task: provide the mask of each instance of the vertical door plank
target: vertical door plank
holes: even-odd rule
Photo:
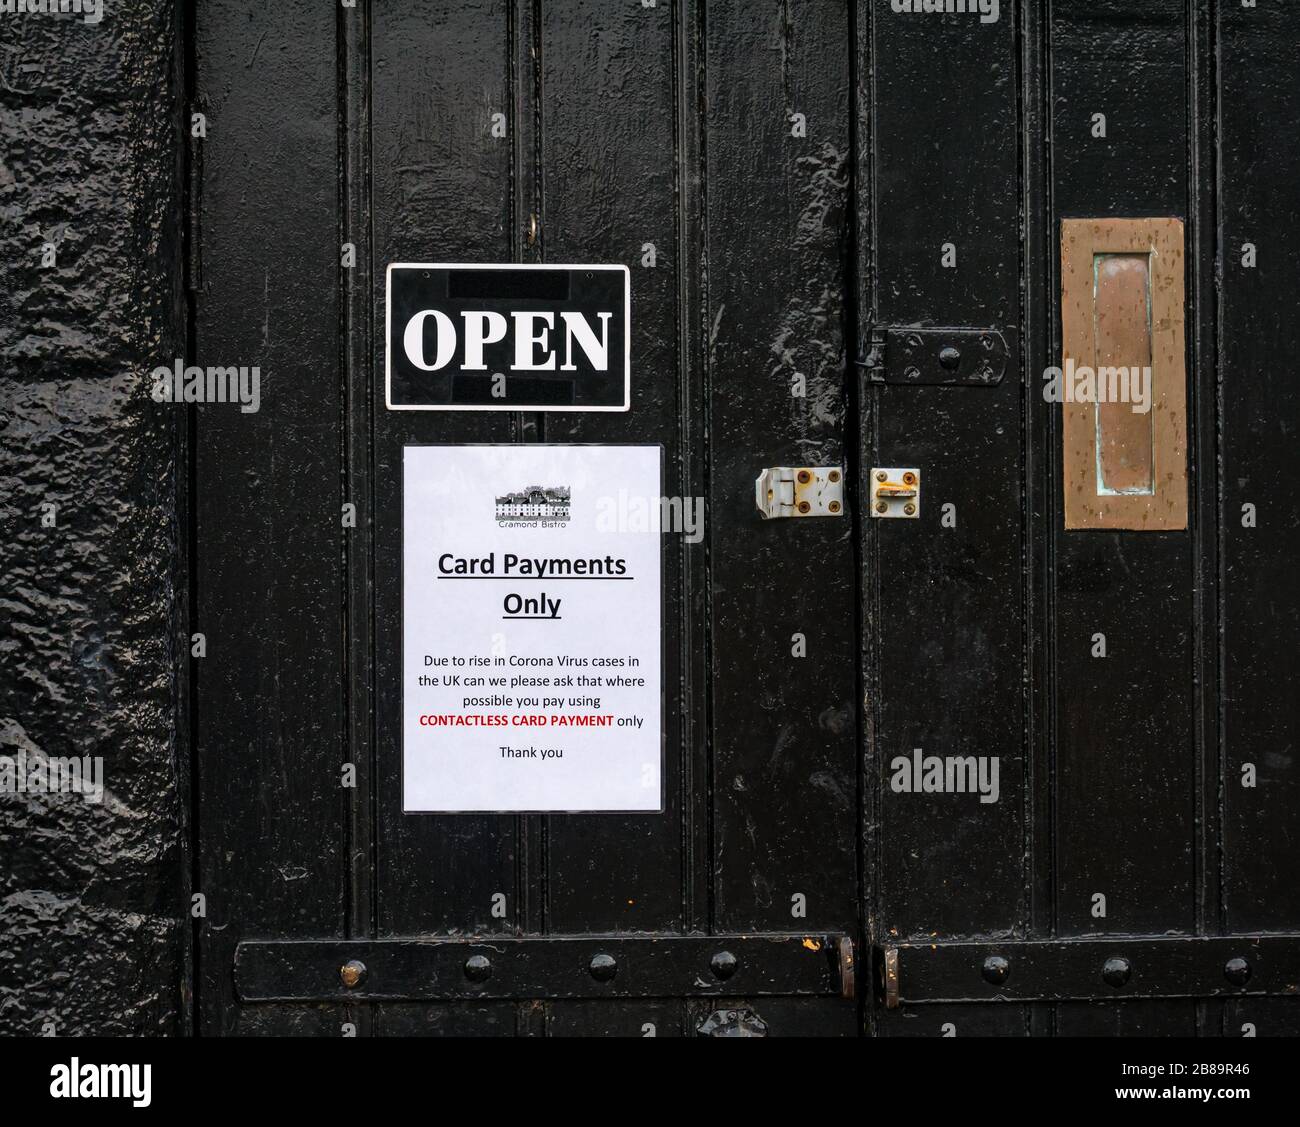
[[[1288,997],[1257,998],[1231,999],[1224,1003],[1221,1030],[1217,1027],[1212,1031],[1228,1038],[1249,1036],[1260,1037],[1294,1037],[1300,1034],[1300,998]]]
[[[1193,875],[1194,734],[1192,681],[1193,573],[1189,532],[1062,531],[1058,496],[1055,527],[1056,673],[1058,920],[1061,935],[1187,932],[1194,924]],[[1180,0],[1157,0],[1137,10],[1116,0],[1093,3],[1070,0],[1053,6],[1053,191],[1057,217],[1187,217],[1187,16]],[[1105,918],[1093,914],[1095,895],[1105,895]]]
[[[1295,876],[1300,838],[1300,695],[1295,690],[1293,669],[1300,632],[1295,563],[1300,557],[1300,464],[1294,447],[1300,395],[1293,373],[1297,348],[1296,318],[1284,309],[1300,290],[1300,162],[1292,139],[1284,141],[1279,126],[1300,119],[1300,27],[1291,8],[1263,5],[1251,10],[1221,5],[1221,83],[1222,456],[1223,696],[1224,898],[1228,930],[1300,929],[1300,883]],[[1254,787],[1243,786],[1246,763],[1254,765]],[[1255,248],[1255,266],[1248,266],[1249,244]],[[1246,506],[1253,506],[1253,527],[1249,527]]]
[[[373,262],[369,264],[375,297],[375,324],[383,326],[385,269],[387,262],[511,262],[513,134],[522,124],[514,116],[509,79],[509,5],[503,0],[471,0],[455,5],[373,4],[371,10]],[[515,933],[522,927],[518,819],[512,815],[407,815],[402,812],[401,773],[402,656],[401,645],[402,444],[511,441],[513,416],[509,413],[389,412],[383,404],[383,333],[378,334],[373,358],[376,684],[377,835],[375,892],[380,936]],[[422,1032],[473,1033],[514,1026],[512,1004],[480,1006],[381,1006],[377,1026],[384,1033]],[[492,115],[506,114],[507,137],[492,136]],[[506,917],[492,916],[492,897],[506,894]]]
[[[698,1031],[714,1013],[736,1010],[752,1012],[765,1024],[767,1037],[853,1037],[859,1032],[856,1010],[851,1004],[823,999],[772,997],[755,1001],[732,998],[691,999],[686,1006],[686,1036],[699,1036]]]
[[[685,1028],[683,1021],[684,1004],[681,1000],[643,999],[632,1002],[607,1002],[602,1000],[556,1001],[548,1005],[547,1035],[553,1037],[624,1037],[633,1038],[694,1036],[694,1030]]]
[[[229,405],[198,406],[195,446],[196,613],[192,628],[207,635],[207,657],[194,662],[196,694],[199,882],[208,910],[199,932],[199,1028],[206,1033],[310,1031],[338,1035],[343,1013],[336,1007],[254,1007],[242,1015],[232,1001],[231,978],[234,944],[241,938],[319,937],[342,934],[345,794],[339,782],[345,742],[340,682],[343,630],[340,503],[341,387],[338,359],[335,12],[329,6],[288,10],[215,1],[196,10],[197,106],[208,118],[208,139],[195,142],[202,175],[199,225],[206,276],[196,302],[195,343],[197,364],[260,366],[261,409],[248,415]]]
[[[888,5],[874,4],[873,200],[864,182],[859,198],[874,210],[874,296],[879,324],[993,327],[1004,333],[1010,355],[999,387],[882,386],[874,391],[877,465],[918,468],[921,482],[920,520],[867,520],[870,463],[864,460],[864,526],[871,549],[866,580],[875,607],[876,723],[872,770],[880,794],[877,941],[928,936],[1020,933],[1026,924],[1025,593],[1023,574],[1024,498],[1021,422],[1025,378],[1017,345],[1020,316],[1019,112],[1014,12],[1005,4],[995,24],[970,15],[896,14]],[[969,793],[914,793],[897,771],[917,750],[925,756],[997,758],[998,792],[994,802]]]
[[[1026,1006],[999,1004],[967,1004],[955,1005],[933,1004],[903,1006],[895,1010],[882,1010],[877,1016],[877,1035],[884,1037],[1002,1037],[1027,1036]]]
[[[1189,999],[1160,1000],[1146,999],[1117,1002],[1073,1002],[1058,1004],[1056,1008],[1056,1034],[1065,1037],[1190,1037],[1196,1034],[1196,1003]]]
[[[850,22],[840,6],[765,2],[708,4],[705,14],[709,480],[711,609],[713,853],[716,867],[713,922],[718,928],[857,931],[857,634],[852,520],[844,517],[763,521],[754,509],[754,479],[765,466],[844,465],[847,403],[844,290],[850,271]],[[852,1031],[856,1016],[851,1002],[773,999],[754,1005],[773,1033]],[[791,395],[801,379],[805,395]]]
[[[678,349],[673,40],[672,6],[613,5],[587,0],[544,9],[541,28],[543,245],[547,261],[623,264],[632,270],[632,409],[618,414],[551,414],[543,422],[547,441],[663,444],[665,494],[678,497],[684,492],[680,434],[684,415]],[[664,587],[664,813],[631,815],[557,815],[549,818],[547,926],[550,932],[673,931],[681,927],[683,891],[681,778],[684,696],[681,655],[684,620],[680,576],[684,561],[683,537],[670,532],[662,534]],[[641,265],[646,243],[654,245],[655,267]],[[618,623],[609,623],[611,644],[617,641]],[[685,547],[701,557],[701,547]]]
[[[681,429],[700,417],[683,403],[689,386],[680,368],[675,109],[675,7],[588,1],[544,8],[540,31],[542,248],[548,262],[618,263],[629,267],[632,305],[632,408],[624,414],[551,414],[542,421],[547,441],[663,444],[664,495],[679,497],[688,492]],[[629,815],[558,815],[547,818],[546,930],[553,934],[612,931],[673,932],[682,928],[684,895],[682,766],[690,762],[686,736],[694,689],[686,680],[682,657],[689,621],[684,609],[683,568],[703,561],[703,547],[685,545],[682,536],[669,530],[658,537],[663,548],[663,813]],[[675,1004],[639,1002],[556,1004],[550,1008],[549,1035],[642,1035],[647,1023],[661,1036],[680,1032],[680,1007]]]

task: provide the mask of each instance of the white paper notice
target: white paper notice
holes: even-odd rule
[[[406,812],[660,811],[661,807],[661,610],[659,508],[662,451],[656,446],[475,446],[411,446],[404,448],[403,541],[403,805]]]

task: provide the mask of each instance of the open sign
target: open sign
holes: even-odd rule
[[[626,411],[630,404],[630,274],[623,265],[480,265],[395,263],[388,266],[386,294],[386,405],[393,410]]]

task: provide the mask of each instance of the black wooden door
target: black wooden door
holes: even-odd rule
[[[1285,364],[1294,330],[1274,305],[1295,288],[1296,158],[1272,140],[1296,114],[1299,20],[1278,6],[1192,0],[1002,0],[948,13],[885,0],[735,3],[698,0],[492,0],[253,6],[210,0],[195,13],[191,202],[194,363],[260,366],[260,411],[199,414],[192,442],[193,627],[207,650],[192,662],[199,1021],[204,1033],[632,1035],[1296,1032],[1300,1013],[1284,993],[1300,916],[1294,874],[1296,702],[1283,675],[1299,617],[1288,557],[1296,543],[1289,435],[1297,404]],[[663,537],[665,809],[660,814],[404,815],[401,794],[401,466],[408,444],[661,443],[667,495],[704,501],[704,538]],[[1167,530],[1065,529],[1062,405],[1044,399],[1042,373],[1062,361],[1062,230],[1068,220],[1179,220],[1184,237],[1187,524]],[[632,273],[632,409],[625,414],[392,412],[383,403],[384,274],[391,262],[626,264]],[[754,478],[771,466],[840,469],[848,487],[840,513],[764,520],[755,509]],[[907,519],[873,515],[882,472],[920,477]],[[983,790],[925,788],[926,756],[971,767]]]

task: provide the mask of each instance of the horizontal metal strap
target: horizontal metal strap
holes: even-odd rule
[[[286,1001],[635,998],[670,997],[853,996],[853,944],[847,936],[765,934],[711,936],[575,937],[272,941],[243,941],[235,948],[234,978],[237,995],[245,1002]]]
[[[1179,998],[1300,994],[1300,935],[1243,935],[1227,937],[1106,938],[1048,941],[967,942],[901,944],[883,949],[882,965],[886,1006],[917,1003],[1009,1001],[1014,1002],[1083,1000],[1115,998]]]

